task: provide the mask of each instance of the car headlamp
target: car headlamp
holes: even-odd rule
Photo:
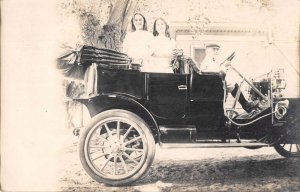
[[[275,116],[278,120],[283,118],[284,116],[287,112],[288,107],[289,105],[289,101],[287,100],[283,100],[285,101],[279,101],[275,106]]]

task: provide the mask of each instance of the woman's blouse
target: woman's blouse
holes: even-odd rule
[[[173,73],[173,70],[171,66],[171,62],[172,52],[175,47],[175,42],[174,40],[164,36],[155,36],[151,44],[151,49],[153,53],[152,56],[153,56],[151,60],[151,69],[148,69],[152,72],[169,73]]]
[[[143,68],[147,65],[149,65],[149,60],[151,55],[150,46],[151,41],[152,43],[153,36],[150,32],[146,31],[138,30],[137,31],[128,33],[125,38],[123,44],[123,52],[133,59],[133,63],[139,63],[143,65],[141,69],[143,72]]]

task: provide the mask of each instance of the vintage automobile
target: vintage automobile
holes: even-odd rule
[[[189,71],[174,73],[150,73],[138,71],[139,67],[131,63],[127,55],[115,51],[85,46],[77,52],[76,63],[85,69],[85,96],[75,99],[86,106],[92,118],[90,122],[80,134],[79,151],[80,159],[84,169],[95,181],[111,185],[124,185],[135,181],[145,174],[151,165],[154,158],[156,144],[162,147],[177,148],[230,147],[244,147],[252,149],[270,146],[274,147],[279,154],[285,157],[300,157],[300,140],[299,127],[300,99],[284,98],[281,92],[285,87],[285,82],[282,75],[284,71],[280,69],[274,71],[258,82],[251,81],[245,78],[233,67],[231,68],[236,71],[250,87],[250,98],[260,100],[261,106],[250,113],[240,112],[235,108],[239,95],[237,95],[231,108],[225,108],[225,103],[227,96],[224,76],[217,73],[198,73],[191,59],[183,59],[189,67]],[[233,59],[234,53],[228,59]]]

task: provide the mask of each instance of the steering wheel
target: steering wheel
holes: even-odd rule
[[[235,56],[235,50],[230,56],[221,63],[221,65],[225,63],[227,61],[231,61]]]

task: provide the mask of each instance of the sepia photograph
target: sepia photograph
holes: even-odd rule
[[[100,191],[123,192],[204,192],[208,191],[295,192],[300,191],[300,34],[300,0],[294,0],[72,0],[26,0],[1,0],[1,191],[45,191],[96,192]]]

